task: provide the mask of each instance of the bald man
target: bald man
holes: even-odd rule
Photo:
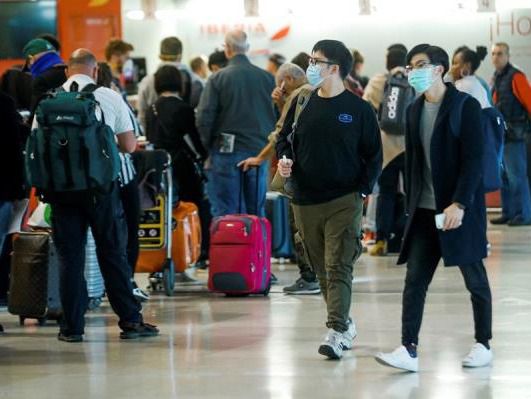
[[[126,251],[127,239],[127,229],[119,193],[118,183],[115,181],[108,192],[91,195],[74,203],[63,203],[59,197],[51,199],[53,237],[59,256],[61,271],[60,291],[64,314],[58,339],[65,342],[82,342],[85,322],[84,315],[87,308],[87,290],[83,275],[85,246],[88,226],[91,228],[96,244],[99,264],[105,281],[106,291],[112,308],[119,317],[119,325],[122,330],[120,337],[126,339],[157,335],[158,331],[156,327],[143,322],[140,306],[134,297]],[[61,88],[66,91],[92,92],[100,107],[95,110],[97,119],[104,117],[104,121],[115,133],[120,150],[125,153],[133,152],[136,146],[136,140],[127,106],[119,94],[110,89],[95,86],[98,68],[95,56],[88,49],[78,49],[72,53],[68,63],[67,80]],[[37,117],[32,124],[34,129],[38,127]]]
[[[225,40],[225,55],[229,61],[227,66],[215,74],[208,80],[197,110],[197,126],[205,147],[210,151],[210,174],[208,189],[214,217],[237,213],[240,209],[239,199],[240,185],[243,185],[244,193],[240,210],[245,213],[263,216],[266,190],[268,166],[266,161],[260,167],[245,173],[243,183],[238,163],[258,153],[268,143],[268,136],[275,126],[276,117],[271,99],[271,94],[275,87],[274,76],[252,64],[246,55],[249,45],[246,33],[238,29],[227,33]],[[256,187],[257,177],[258,172],[258,188]]]

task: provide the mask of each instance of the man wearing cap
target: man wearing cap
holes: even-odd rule
[[[31,107],[32,111],[36,108],[37,104],[43,96],[47,92],[60,86],[67,80],[66,73],[66,65],[57,52],[54,46],[49,42],[41,38],[36,38],[27,43],[23,50],[24,55],[27,61],[27,66],[33,78],[32,89],[32,96]]]
[[[181,63],[183,49],[182,42],[176,37],[167,37],[161,41],[159,57],[161,61],[157,69],[164,65],[173,65],[180,71],[183,84],[183,88],[180,94],[183,100],[196,109],[203,90],[203,83],[200,77],[195,74],[189,69],[187,65]],[[147,75],[140,83],[138,90],[138,114],[139,120],[145,132],[146,129],[146,114],[148,109],[155,103],[158,98],[155,88],[154,81],[154,74]]]

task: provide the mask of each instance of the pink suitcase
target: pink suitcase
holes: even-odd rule
[[[254,294],[268,295],[271,283],[271,225],[267,219],[251,215],[226,215],[213,220],[211,227],[211,237],[209,275],[208,287],[210,291],[224,293],[230,296],[236,296]]]

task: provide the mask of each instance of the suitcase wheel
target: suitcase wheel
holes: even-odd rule
[[[172,260],[167,260],[165,266],[164,264],[163,273],[163,277],[162,277],[165,294],[168,296],[173,296],[174,292],[175,282],[175,271]]]

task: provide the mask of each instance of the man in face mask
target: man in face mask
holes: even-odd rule
[[[408,217],[399,264],[408,263],[402,306],[402,345],[393,352],[377,354],[376,360],[385,365],[414,372],[418,371],[417,345],[427,291],[441,256],[446,266],[458,265],[471,295],[474,314],[476,344],[462,362],[463,367],[482,367],[491,363],[493,357],[490,347],[492,316],[491,294],[487,274],[482,261],[487,255],[485,195],[482,180],[483,136],[480,113],[481,109],[477,100],[460,92],[453,85],[443,83],[443,76],[449,71],[449,59],[445,51],[439,47],[423,44],[413,48],[407,56],[409,82],[417,92],[422,94],[409,109],[406,136],[406,164],[405,171]],[[450,126],[452,118],[456,112],[461,112],[460,125],[456,128]]]
[[[327,307],[328,315],[326,325],[329,331],[319,348],[320,354],[333,359],[341,358],[343,350],[352,348],[356,330],[350,315],[353,264],[361,253],[361,222],[364,196],[369,195],[381,170],[382,156],[380,133],[374,111],[369,104],[345,89],[344,80],[352,69],[352,55],[342,42],[332,40],[322,40],[314,46],[306,74],[309,83],[316,89],[305,97],[299,96],[288,112],[276,146],[280,172],[283,177],[292,177],[294,193],[293,198],[295,221],[309,261],[317,275]],[[302,100],[306,103],[294,127],[295,111]]]

